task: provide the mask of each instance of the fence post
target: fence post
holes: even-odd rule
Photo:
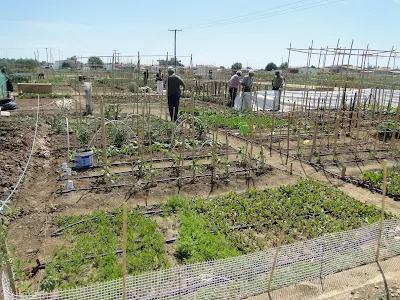
[[[124,203],[123,208],[123,219],[122,246],[123,254],[122,252],[123,272],[123,300],[126,300],[126,286],[127,266],[127,254],[126,250],[127,238],[127,205],[128,204]]]
[[[325,249],[325,242],[323,238],[321,248],[322,252],[321,250],[321,256],[320,273],[320,280],[322,291],[324,291],[323,283],[322,278],[323,264]]]
[[[376,261],[379,261],[380,249],[381,244],[382,240],[383,228],[384,217],[385,209],[386,189],[387,179],[387,162],[385,161],[383,165],[383,178],[382,197],[381,212],[379,230],[378,239],[376,257]]]
[[[283,240],[286,227],[286,222],[284,222],[282,228],[278,241],[275,254],[274,260],[270,273],[270,275],[268,283],[268,290],[267,288],[268,293],[270,292],[273,275],[276,267],[278,255],[280,250],[281,244]]]
[[[0,239],[1,237],[1,255],[2,255],[4,259],[3,263],[4,263],[6,268],[5,270],[7,274],[12,292],[15,295],[17,295],[17,291],[15,285],[15,283],[12,270],[9,259],[8,250],[6,242],[6,235],[3,229],[2,228],[3,225],[1,219],[0,221],[0,226],[1,230],[0,235],[1,233]]]
[[[107,153],[106,134],[105,120],[104,109],[104,104],[103,97],[101,94],[100,99],[100,103],[101,121],[101,126],[102,136],[101,134],[102,140],[102,156],[103,168],[106,169],[107,165]]]

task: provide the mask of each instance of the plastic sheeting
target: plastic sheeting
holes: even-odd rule
[[[369,88],[367,89],[349,89],[345,91],[341,90],[327,91],[308,91],[304,90],[290,91],[281,91],[280,102],[280,108],[285,111],[290,110],[294,102],[298,105],[302,106],[306,109],[316,109],[319,107],[329,109],[341,108],[344,100],[344,104],[349,107],[356,104],[359,98],[362,109],[374,102],[373,99],[380,99],[381,105],[386,105],[390,102],[392,107],[398,106],[400,95],[400,90],[376,89]],[[256,91],[256,97],[254,93],[244,93],[243,97],[241,92],[237,94],[234,104],[234,109],[239,110],[249,110],[252,106],[254,111],[265,110],[273,110],[274,106],[275,94],[273,90],[263,91]],[[277,104],[274,109],[278,109]]]
[[[273,110],[274,106],[275,95],[274,91],[257,91],[256,96],[252,93],[245,92],[242,97],[242,93],[238,93],[234,102],[234,109],[239,110],[250,110],[252,106],[254,111],[265,110]]]

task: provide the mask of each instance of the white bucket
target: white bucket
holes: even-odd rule
[[[65,162],[61,164],[63,165],[61,166],[63,170],[66,170],[68,167],[67,163]]]
[[[75,153],[75,165],[76,169],[90,168],[93,164],[93,152],[92,150],[82,149],[78,149]]]
[[[69,190],[74,188],[73,184],[73,180],[67,180],[67,187],[65,187]]]

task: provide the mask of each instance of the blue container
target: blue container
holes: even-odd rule
[[[93,166],[93,152],[92,150],[82,149],[77,149],[75,153],[75,167],[76,169],[80,169],[89,168]]]

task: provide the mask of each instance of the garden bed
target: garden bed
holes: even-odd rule
[[[283,243],[288,244],[321,236],[330,233],[352,229],[376,222],[380,219],[380,211],[373,206],[359,202],[340,191],[308,179],[300,179],[297,185],[282,186],[276,189],[252,190],[243,194],[232,193],[212,199],[187,199],[180,196],[172,196],[165,205],[153,207],[150,211],[138,208],[129,212],[128,223],[127,263],[129,274],[137,274],[176,265],[225,258],[255,252],[276,246],[283,224],[287,223]],[[31,269],[25,268],[33,263],[29,261],[18,263],[16,268],[17,282],[23,292],[29,292],[30,285],[25,273],[32,275],[40,269],[46,268],[45,275],[39,284],[42,290],[63,289],[122,277],[121,260],[119,256],[121,248],[122,214],[119,209],[109,213],[97,212],[87,216],[65,216],[58,219],[57,227],[53,228],[53,239],[59,240],[60,246],[53,253],[50,260],[44,265]],[[395,217],[386,213],[385,218]]]

